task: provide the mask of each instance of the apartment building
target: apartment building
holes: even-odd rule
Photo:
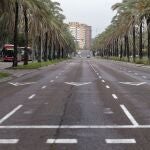
[[[87,24],[82,24],[78,22],[70,22],[69,24],[69,28],[72,34],[75,39],[75,41],[78,45],[80,49],[90,49],[91,47],[91,35],[92,29],[91,31],[91,26],[85,25]]]

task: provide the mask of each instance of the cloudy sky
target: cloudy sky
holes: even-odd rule
[[[64,12],[63,12],[67,19],[66,21],[69,22],[79,22],[87,24],[91,26],[92,26],[93,32],[93,36],[94,36],[101,32],[110,24],[111,20],[115,13],[111,10],[111,6],[117,2],[121,2],[123,0],[53,0],[61,3],[61,7],[63,8]]]

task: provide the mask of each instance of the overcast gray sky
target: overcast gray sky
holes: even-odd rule
[[[121,2],[123,0],[53,0],[61,3],[61,8],[65,11],[63,12],[67,19],[67,22],[79,22],[87,24],[91,26],[92,26],[93,33],[93,37],[94,36],[101,32],[110,24],[111,20],[115,13],[111,10],[111,6],[117,2]]]

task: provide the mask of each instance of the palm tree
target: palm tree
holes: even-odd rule
[[[18,43],[18,31],[19,17],[19,4],[18,0],[16,0],[15,3],[15,20],[14,35],[14,56],[13,63],[13,67],[17,67],[18,60],[17,57],[18,49],[17,51]]]
[[[6,25],[10,27],[10,31],[9,32],[13,29],[14,29],[14,57],[13,66],[16,67],[17,65],[17,56],[18,36],[18,32],[20,32],[24,31],[25,38],[25,42],[24,44],[25,50],[24,65],[28,65],[28,49],[27,51],[28,45],[32,43],[36,47],[38,47],[38,61],[41,62],[42,58],[42,53],[45,62],[49,59],[47,58],[52,56],[52,48],[53,50],[53,57],[55,60],[55,55],[57,51],[57,54],[58,58],[63,57],[70,51],[71,47],[73,44],[73,38],[69,39],[70,38],[70,34],[67,29],[66,31],[66,26],[63,22],[65,18],[62,14],[62,9],[60,8],[60,4],[56,2],[52,2],[51,0],[45,0],[41,1],[37,0],[7,0],[7,2],[3,0],[1,0],[0,3],[0,16],[1,20],[0,21],[3,20],[3,24],[0,24],[0,28],[4,31],[5,31],[6,27]],[[10,10],[9,12],[9,8],[13,8]],[[29,40],[33,40],[30,43]],[[4,27],[2,29],[1,26],[2,26]],[[75,48],[73,47],[72,47],[73,50]],[[13,11],[11,10],[15,10],[15,12]],[[48,49],[49,47],[49,51],[48,53]],[[18,28],[19,25],[19,30]],[[64,50],[67,49],[69,50]],[[49,57],[48,55],[49,52]]]

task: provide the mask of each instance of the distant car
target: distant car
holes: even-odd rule
[[[87,55],[87,58],[90,58],[90,55]]]

